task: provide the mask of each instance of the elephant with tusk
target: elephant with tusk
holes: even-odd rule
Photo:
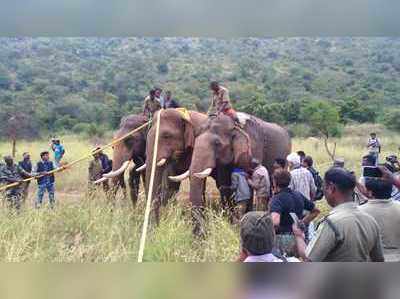
[[[129,180],[130,198],[133,204],[136,205],[139,190],[140,180],[140,176],[144,181],[144,175],[139,173],[137,170],[145,166],[146,154],[146,145],[147,127],[133,134],[120,143],[113,146],[113,167],[111,172],[103,175],[103,179],[110,179],[112,182],[112,193],[115,197],[119,187],[121,187],[126,198],[126,186],[124,178],[124,173],[129,170]],[[148,120],[144,115],[130,115],[121,119],[120,127],[114,135],[114,139],[119,138],[132,131],[147,122]]]
[[[237,113],[247,120],[243,128],[238,128],[230,117],[222,114],[216,117],[210,119],[196,138],[193,151],[190,169],[190,201],[193,207],[194,233],[199,234],[203,233],[202,218],[201,216],[204,205],[204,200],[202,195],[205,187],[205,178],[209,176],[216,171],[221,176],[220,181],[225,181],[226,186],[230,186],[230,172],[226,170],[234,166],[249,170],[250,163],[252,158],[258,159],[272,174],[272,169],[273,163],[276,158],[285,158],[291,151],[291,141],[288,132],[277,124],[269,123],[255,117],[242,113]]]
[[[179,190],[180,182],[189,177],[189,169],[195,137],[195,131],[199,129],[202,124],[206,123],[207,115],[194,111],[189,111],[185,115],[177,109],[164,109],[161,114],[158,149],[156,160],[156,165],[152,198],[154,203],[154,211],[157,224],[158,223],[161,204],[166,204],[169,198]],[[153,125],[148,133],[146,151],[146,166],[137,170],[146,171],[146,192],[148,194],[150,177],[154,151],[155,129],[155,123],[160,114],[157,114],[153,121]]]

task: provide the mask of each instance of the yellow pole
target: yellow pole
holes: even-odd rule
[[[155,172],[157,160],[158,144],[160,122],[162,110],[159,110],[156,125],[155,139],[154,141],[153,156],[151,168],[151,172],[149,184],[149,188],[147,198],[145,213],[144,221],[140,243],[139,251],[138,256],[138,263],[143,263],[143,257],[145,245],[148,226],[151,207],[153,188]]]

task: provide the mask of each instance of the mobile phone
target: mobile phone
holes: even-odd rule
[[[382,173],[380,169],[378,167],[372,166],[367,166],[363,167],[363,177],[373,177],[378,178],[382,177]]]

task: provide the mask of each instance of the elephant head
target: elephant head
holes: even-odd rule
[[[107,176],[111,178],[114,192],[114,196],[120,186],[125,190],[124,173],[128,165],[127,161],[133,160],[132,161],[136,168],[144,164],[145,160],[146,138],[147,127],[130,136],[120,143],[113,146],[113,163],[112,172]],[[119,130],[114,134],[114,139],[120,138],[130,132],[147,122],[147,118],[142,115],[131,115],[122,119],[121,121]],[[134,180],[139,181],[133,176],[140,176],[132,170],[130,174],[129,184],[131,188],[130,192],[131,200],[135,203],[137,199],[138,186],[135,184]]]
[[[159,208],[161,202],[165,203],[172,194],[178,190],[180,185],[179,181],[189,176],[189,167],[191,160],[191,155],[195,140],[195,130],[199,128],[201,124],[205,122],[207,118],[204,114],[192,111],[189,111],[190,119],[185,118],[182,113],[175,109],[166,109],[161,112],[158,147],[157,153],[152,197],[155,203],[156,220],[159,221]],[[152,128],[148,131],[146,151],[146,192],[149,193],[149,186],[154,150],[154,145],[156,129],[156,121],[160,114],[157,114],[153,120]]]
[[[206,124],[202,128],[195,141],[190,169],[190,200],[197,220],[204,205],[203,195],[205,180],[212,172],[217,178],[217,184],[223,185],[230,184],[230,175],[229,171],[230,167],[235,166],[247,170],[250,166],[252,158],[256,158],[271,170],[275,158],[284,157],[291,152],[291,144],[289,136],[286,130],[276,124],[268,123],[254,117],[245,114],[247,121],[244,128],[237,127],[231,117],[224,115],[220,115],[217,117],[210,118]],[[194,229],[195,233],[201,233],[202,225],[196,220]]]

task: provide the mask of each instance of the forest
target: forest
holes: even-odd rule
[[[340,124],[357,123],[382,123],[391,130],[400,130],[400,38],[259,38],[227,39],[192,38],[0,38],[0,138],[7,138],[11,133],[21,138],[35,138],[68,132],[79,134],[100,135],[117,127],[123,115],[141,112],[143,99],[152,87],[157,86],[173,92],[173,97],[187,108],[205,111],[208,106],[210,94],[208,88],[210,80],[217,80],[229,88],[234,107],[238,110],[247,112],[266,120],[286,125],[294,135],[312,135],[313,131],[307,127],[308,112],[313,103],[327,102],[332,112],[337,114]]]

